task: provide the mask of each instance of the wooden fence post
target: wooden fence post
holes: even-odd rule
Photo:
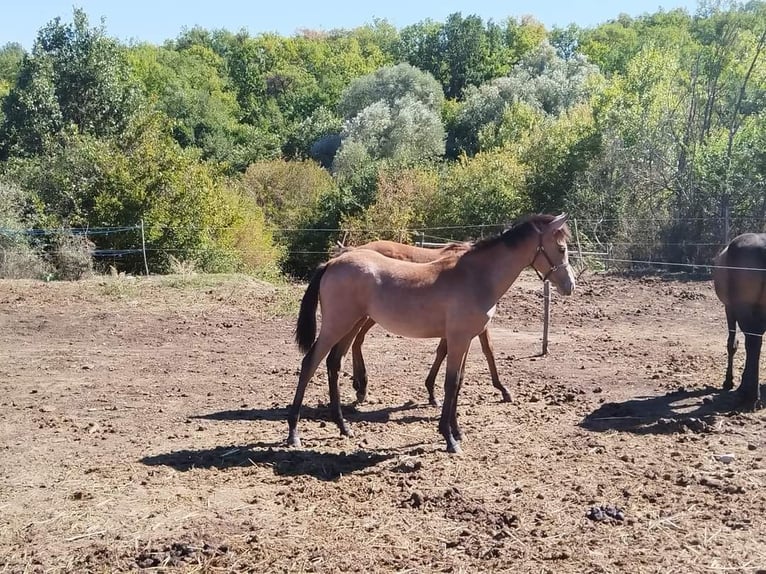
[[[542,356],[547,355],[548,351],[548,338],[550,315],[550,283],[547,279],[543,284],[543,297],[544,301],[543,318],[543,331],[542,352]]]
[[[144,227],[144,221],[142,217],[141,222],[141,232],[142,248],[143,258],[145,269],[146,274],[148,277],[149,273],[146,251],[146,247]]]

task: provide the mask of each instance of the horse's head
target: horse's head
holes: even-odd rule
[[[551,280],[561,294],[571,295],[574,290],[576,283],[572,268],[569,264],[567,241],[570,235],[566,225],[567,215],[563,213],[546,224],[537,224],[538,236],[538,246],[531,264],[543,280]]]

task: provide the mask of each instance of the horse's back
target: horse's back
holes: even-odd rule
[[[715,259],[715,266],[713,270],[713,278],[715,291],[719,299],[727,306],[753,306],[766,307],[766,234],[746,233],[734,238],[728,245]]]
[[[380,240],[367,243],[357,248],[374,251],[392,259],[417,263],[428,263],[446,255],[439,249],[434,249],[426,248],[384,240]]]

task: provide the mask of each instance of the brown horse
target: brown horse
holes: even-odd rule
[[[415,338],[438,338],[447,340],[447,362],[444,397],[438,429],[446,440],[448,452],[459,452],[462,433],[457,421],[457,400],[462,380],[466,354],[473,338],[485,330],[494,313],[497,301],[510,287],[524,268],[531,265],[544,279],[550,278],[562,294],[572,294],[576,281],[568,263],[566,215],[534,215],[492,238],[481,240],[462,253],[454,253],[432,262],[422,264],[391,259],[375,251],[356,249],[342,254],[319,267],[303,296],[296,329],[296,343],[305,353],[293,402],[288,413],[289,434],[287,441],[290,446],[301,446],[297,426],[306,387],[321,361],[327,356],[331,416],[344,436],[352,435],[342,415],[338,379],[341,361],[362,325],[370,318],[392,333]],[[321,303],[322,321],[320,333],[316,339],[316,308]]]
[[[390,258],[405,261],[420,263],[429,263],[450,254],[464,253],[471,247],[471,243],[452,243],[437,249],[420,247],[389,241],[381,240],[367,243],[357,247],[342,248],[341,253],[354,249],[366,249],[376,251]],[[361,350],[366,334],[375,324],[374,320],[368,318],[359,331],[354,340],[352,347],[353,377],[353,387],[356,391],[357,401],[361,403],[366,399],[368,381],[366,369]],[[511,395],[507,388],[500,382],[488,329],[485,329],[478,337],[489,368],[493,386],[500,391],[504,402],[511,402]],[[446,339],[442,338],[436,351],[436,356],[425,382],[430,404],[436,406],[440,406],[434,394],[435,381],[441,365],[447,354],[447,344]]]
[[[746,362],[738,390],[743,401],[750,407],[754,409],[760,408],[759,362],[763,335],[766,330],[766,234],[745,233],[736,237],[728,245],[716,258],[713,273],[715,292],[724,305],[725,309],[729,333],[727,342],[728,362],[723,388],[727,390],[733,389],[733,358],[737,348],[736,330],[738,324],[745,336]]]

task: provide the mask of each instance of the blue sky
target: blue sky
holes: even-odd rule
[[[253,35],[263,32],[276,32],[287,37],[304,28],[326,30],[337,28],[351,28],[371,22],[376,18],[385,19],[398,28],[429,18],[443,22],[450,13],[460,12],[465,16],[473,14],[499,22],[508,17],[533,16],[549,28],[575,23],[584,26],[591,26],[616,17],[622,12],[632,16],[681,7],[693,14],[698,6],[696,0],[586,0],[520,0],[505,2],[498,0],[385,0],[381,2],[365,2],[361,0],[286,0],[282,1],[230,0],[203,1],[192,0],[7,0],[1,10],[0,23],[0,45],[16,41],[29,50],[40,27],[57,16],[70,22],[73,5],[84,9],[93,25],[104,16],[107,33],[124,41],[146,41],[158,44],[178,36],[184,27],[200,26],[209,29],[225,28],[231,31],[246,29]]]

